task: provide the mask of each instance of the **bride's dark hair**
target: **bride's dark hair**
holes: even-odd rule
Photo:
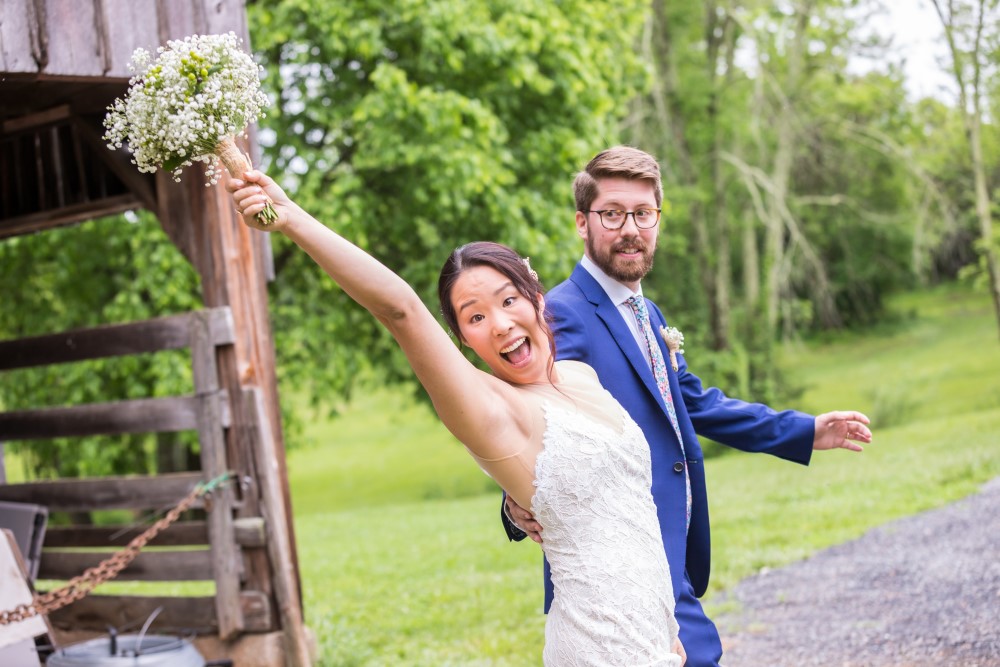
[[[456,248],[450,255],[443,266],[439,277],[438,292],[442,316],[450,330],[461,343],[462,337],[451,297],[452,290],[460,275],[467,269],[479,266],[490,267],[506,276],[521,295],[528,299],[534,308],[538,323],[547,338],[551,352],[549,373],[555,356],[555,341],[537,296],[544,293],[544,288],[525,260],[509,247],[495,242],[480,241],[470,243]]]

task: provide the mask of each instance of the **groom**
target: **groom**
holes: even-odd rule
[[[594,367],[603,385],[627,410],[642,429],[650,446],[653,476],[652,489],[677,600],[676,615],[689,667],[717,666],[723,652],[716,627],[705,614],[698,599],[707,589],[710,567],[710,539],[704,461],[696,433],[743,451],[764,452],[807,465],[812,451],[839,448],[862,451],[852,440],[871,442],[866,416],[856,412],[834,412],[815,417],[796,411],[777,412],[768,407],[728,398],[718,388],[703,389],[700,379],[689,371],[682,355],[676,355],[677,368],[672,367],[670,352],[659,332],[666,323],[658,307],[641,296],[641,280],[652,267],[659,227],[662,190],[659,167],[653,156],[632,147],[618,146],[599,153],[574,180],[577,231],[585,244],[585,254],[569,278],[546,294],[546,310],[554,330],[558,358],[579,360]],[[511,539],[544,539],[540,527],[526,510],[505,499],[504,525]],[[552,585],[545,565],[545,609],[552,603]]]

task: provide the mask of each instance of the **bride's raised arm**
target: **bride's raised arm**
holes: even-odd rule
[[[241,179],[231,179],[226,186],[245,222],[256,229],[281,232],[303,249],[352,298],[375,316],[396,339],[421,383],[426,388],[442,421],[453,434],[479,456],[493,458],[507,454],[499,448],[515,448],[527,437],[530,426],[519,395],[506,383],[476,368],[464,357],[412,288],[401,278],[380,262],[318,221],[291,200],[271,178],[258,171],[250,171]],[[262,224],[255,215],[263,209],[268,198],[272,200],[278,218],[271,224]]]

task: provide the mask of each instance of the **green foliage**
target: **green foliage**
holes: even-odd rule
[[[332,507],[340,509],[394,505],[418,500],[451,499],[499,492],[497,485],[476,466],[464,448],[440,423],[427,403],[415,401],[406,388],[398,387],[391,390],[382,388],[360,392],[344,410],[343,418],[325,418],[306,406],[305,397],[285,395],[285,400],[294,404],[303,424],[303,440],[308,444],[297,449],[288,461],[289,473],[293,480],[293,505],[296,516],[324,514]]]
[[[151,213],[113,217],[0,242],[0,282],[6,287],[0,305],[0,339],[18,338],[113,323],[145,319],[200,308],[198,278],[189,263],[181,257]],[[191,393],[190,359],[184,354],[165,352],[152,355],[141,355],[0,373],[0,406],[7,410]],[[133,435],[116,437],[94,437],[9,444],[14,451],[20,451],[26,467],[36,476],[86,476],[155,470],[156,444],[146,436]],[[193,437],[180,438],[181,445],[194,446]]]
[[[263,124],[267,158],[301,205],[402,275],[429,304],[436,304],[436,281],[440,267],[453,247],[484,238],[507,243],[529,257],[550,285],[565,276],[582,250],[573,230],[571,178],[593,153],[616,139],[616,125],[634,91],[644,82],[644,72],[628,45],[634,43],[642,16],[640,2],[479,2],[472,0],[416,0],[331,2],[288,0],[278,3],[254,3],[249,8],[252,42],[268,72],[267,82],[279,104]],[[280,364],[287,381],[319,398],[348,394],[358,378],[375,366],[381,382],[411,377],[400,352],[382,329],[325,278],[302,252],[278,239],[276,263],[279,277],[271,292]]]
[[[902,82],[894,77],[873,74],[837,84],[821,80],[814,90],[813,104],[823,107],[808,115],[816,119],[810,129],[810,145],[795,162],[793,187],[802,203],[796,210],[830,277],[836,308],[848,326],[869,326],[885,314],[883,297],[913,283],[911,269],[912,227],[908,217],[912,215],[912,176],[901,158],[858,140],[857,128],[864,128],[864,132],[897,139],[909,134],[914,121],[906,106]],[[805,282],[808,267],[800,267],[801,276],[795,281],[800,295],[809,295]],[[807,324],[820,326],[818,319],[811,316]],[[824,84],[831,88],[818,89]]]

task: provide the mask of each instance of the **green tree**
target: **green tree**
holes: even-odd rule
[[[974,202],[980,237],[978,247],[985,269],[987,286],[1000,330],[1000,253],[993,229],[993,206],[990,181],[984,149],[983,125],[988,114],[989,86],[997,81],[996,57],[1000,52],[1000,2],[996,0],[931,0],[943,27],[951,60],[951,72],[958,87],[958,109],[964,125],[970,158],[975,197]]]
[[[856,34],[861,10],[878,10],[878,2],[807,0],[784,3],[730,0],[686,4],[652,0],[643,48],[654,69],[654,83],[648,95],[637,100],[627,128],[632,138],[662,158],[666,191],[674,206],[665,226],[658,268],[647,281],[676,321],[692,331],[692,343],[703,351],[700,367],[708,379],[743,395],[767,401],[780,400],[782,388],[770,353],[775,339],[805,330],[869,324],[882,314],[882,295],[910,280],[914,174],[900,145],[913,135],[913,120],[898,71],[860,76],[848,73],[849,55],[877,50],[881,45]]]
[[[0,302],[0,339],[19,338],[112,323],[146,319],[201,307],[197,273],[170,242],[152,213],[105,218],[42,233],[8,239],[0,243],[0,284],[4,284],[4,297]],[[183,352],[159,353],[20,370],[0,373],[0,409],[10,410],[192,393],[190,358]],[[21,452],[33,475],[89,476],[133,472],[154,472],[168,458],[183,461],[194,446],[195,438],[167,434],[157,439],[141,435],[63,439],[9,445]]]
[[[453,246],[477,239],[499,239],[527,254],[549,284],[565,276],[581,249],[573,231],[571,180],[576,169],[598,149],[615,142],[624,104],[646,81],[646,72],[632,51],[642,19],[638,2],[480,2],[469,0],[352,1],[337,2],[291,0],[249,5],[252,41],[268,71],[266,82],[276,103],[262,131],[270,172],[285,183],[304,207],[399,271],[433,305],[437,272]],[[13,338],[152,317],[201,307],[197,275],[171,244],[150,212],[141,212],[0,242],[0,277],[6,289],[0,304],[0,338]],[[327,406],[335,405],[363,378],[377,372],[384,382],[410,377],[402,356],[374,320],[348,300],[300,251],[275,238],[277,279],[270,293],[282,388],[303,392]],[[0,374],[0,405],[7,410],[190,392],[189,362],[182,354],[164,353]],[[161,441],[140,437],[75,439],[20,445],[36,474],[87,475],[149,471],[190,456],[193,440]]]
[[[249,8],[253,43],[268,71],[266,82],[278,100],[261,133],[270,167],[308,211],[376,256],[414,285],[427,303],[436,304],[436,276],[448,253],[456,246],[479,238],[505,242],[530,258],[549,285],[565,276],[581,251],[573,230],[571,177],[595,151],[618,140],[617,128],[628,101],[647,80],[634,49],[643,14],[639,2],[424,0],[354,0],[347,2],[287,0],[276,3],[252,3]],[[360,377],[376,368],[381,382],[410,376],[402,356],[383,330],[313,267],[306,255],[278,238],[272,304],[279,358],[286,379],[317,397],[346,394]]]

